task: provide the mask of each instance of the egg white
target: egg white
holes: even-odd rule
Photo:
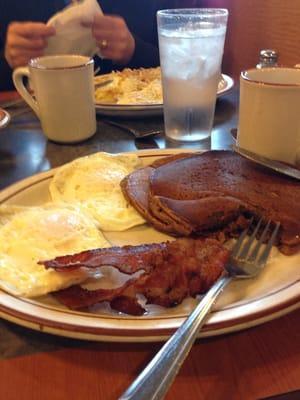
[[[141,165],[139,158],[134,154],[112,154],[101,152],[77,159],[61,167],[55,174],[49,186],[51,197],[53,201],[61,201],[69,203],[78,203],[85,212],[89,212],[99,223],[101,230],[106,231],[123,231],[137,225],[145,223],[145,221],[140,215],[126,200],[120,187],[120,183],[123,178]]]
[[[48,260],[63,255],[71,254],[98,247],[109,247],[110,245],[101,232],[97,223],[92,217],[74,206],[63,204],[49,204],[43,206],[33,207],[17,207],[4,205],[0,207],[0,287],[12,294],[27,297],[35,297],[82,282],[89,276],[88,270],[83,268],[77,271],[63,272],[57,272],[53,270],[46,270],[43,265],[39,265],[38,261]]]

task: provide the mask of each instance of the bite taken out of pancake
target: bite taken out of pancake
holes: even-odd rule
[[[296,180],[274,172],[245,159],[232,151],[209,151],[202,153],[184,154],[168,158],[141,169],[134,171],[121,181],[121,186],[124,194],[127,199],[146,220],[158,230],[177,236],[189,236],[194,235],[209,236],[213,235],[225,239],[231,236],[235,236],[247,224],[251,217],[258,218],[263,217],[266,222],[269,218],[274,222],[280,222],[281,228],[278,243],[280,250],[285,254],[294,254],[300,250],[300,183]]]

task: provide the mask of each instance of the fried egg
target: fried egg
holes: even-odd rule
[[[49,186],[51,197],[53,201],[62,201],[68,203],[79,204],[84,211],[90,213],[99,223],[101,231],[123,231],[137,225],[145,223],[145,221],[140,215],[126,200],[120,187],[120,183],[123,178],[137,168],[141,166],[141,162],[136,154],[118,154],[114,155],[108,153],[101,152],[77,159],[61,167],[55,174]]]
[[[98,223],[89,215],[74,206],[48,203],[48,205],[32,207],[0,206],[0,287],[6,291],[18,296],[34,297],[46,294],[86,280],[89,276],[89,272],[85,269],[63,273],[45,269],[43,265],[38,264],[38,261],[48,260],[63,255],[71,254],[98,247],[109,247],[110,245],[99,229]]]

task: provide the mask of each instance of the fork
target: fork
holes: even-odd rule
[[[255,240],[263,222],[261,218],[253,229],[252,234],[248,237],[249,227],[243,231],[236,243],[231,251],[229,259],[225,267],[226,273],[219,278],[184,322],[170,338],[131,385],[121,396],[118,400],[158,400],[163,399],[176,376],[181,366],[188,354],[213,304],[226,285],[234,279],[241,279],[252,278],[258,275],[265,265],[268,259],[270,252],[278,233],[280,227],[280,223],[276,223],[269,240],[264,244],[272,221],[268,221],[256,244]]]

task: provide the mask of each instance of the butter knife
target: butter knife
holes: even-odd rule
[[[139,129],[134,127],[128,123],[124,122],[116,122],[116,121],[105,118],[101,120],[103,122],[110,125],[115,126],[128,132],[134,135],[135,138],[143,138],[151,136],[158,135],[163,133],[163,130],[158,128],[156,129],[147,129],[143,128]]]
[[[95,85],[95,89],[98,89],[104,87],[113,82],[113,79],[108,79],[110,80],[106,80],[102,82],[96,82]]]
[[[248,159],[264,166],[279,173],[292,177],[298,180],[300,180],[300,170],[297,169],[282,162],[276,160],[272,160],[266,157],[257,154],[247,150],[235,145],[232,145],[232,149],[239,154],[244,157]]]
[[[9,101],[0,102],[0,107],[4,109],[12,108],[21,105],[27,105],[27,103],[22,99],[24,98],[15,98],[17,99],[7,100]]]

